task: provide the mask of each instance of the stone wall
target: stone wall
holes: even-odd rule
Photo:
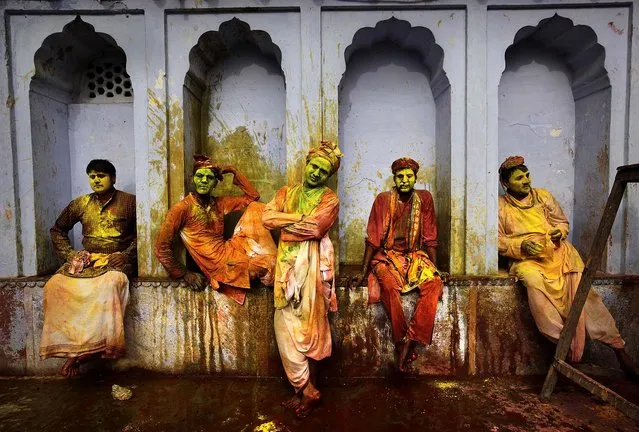
[[[246,376],[282,376],[282,370],[273,332],[273,290],[260,286],[251,290],[243,307],[214,291],[190,292],[177,282],[157,279],[135,279],[131,286],[131,295],[126,315],[127,356],[114,364],[119,370],[135,367],[158,372],[181,374],[212,374]],[[417,375],[528,375],[545,373],[555,347],[538,333],[527,305],[525,290],[510,278],[453,278],[446,287],[438,309],[432,346],[417,347],[418,359],[411,366]],[[355,377],[381,376],[389,373],[393,360],[393,346],[390,335],[390,325],[381,304],[368,305],[367,288],[347,288],[344,279],[337,291],[339,311],[330,317],[333,337],[333,356],[324,362],[324,371],[328,376]],[[43,279],[0,279],[0,375],[49,375],[57,373],[62,361],[57,359],[40,360],[37,354],[43,320],[42,299]],[[617,322],[632,358],[639,361],[639,280],[628,278],[597,279],[595,285]],[[613,351],[597,343],[590,343],[584,361],[607,367],[616,367]],[[416,300],[416,294],[404,295],[404,306],[409,318]]]

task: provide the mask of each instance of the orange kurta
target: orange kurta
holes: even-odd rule
[[[218,289],[220,283],[227,286],[245,290],[250,288],[249,266],[251,259],[247,250],[255,250],[256,254],[261,253],[275,255],[275,246],[269,232],[261,226],[261,215],[244,222],[260,227],[245,227],[251,230],[251,238],[240,228],[241,220],[233,237],[228,240],[224,240],[224,215],[242,209],[259,198],[259,194],[244,175],[236,172],[233,183],[242,189],[244,195],[236,197],[222,197],[212,198],[206,208],[196,194],[190,194],[170,209],[160,229],[155,246],[155,255],[173,278],[183,277],[187,270],[175,257],[171,247],[174,236],[178,232],[189,253],[203,273],[207,276],[213,289]],[[241,304],[244,299],[244,292],[225,291]],[[262,204],[254,203],[255,214],[261,214]]]
[[[308,358],[319,360],[331,355],[331,336],[327,314],[329,309],[336,310],[334,282],[334,254],[332,245],[328,237],[328,232],[338,216],[339,199],[333,191],[325,187],[305,190],[301,184],[293,187],[282,187],[265,209],[263,219],[264,225],[270,229],[281,229],[275,276],[274,294],[276,311],[274,321],[278,347],[287,376],[292,385],[299,390],[309,381]]]

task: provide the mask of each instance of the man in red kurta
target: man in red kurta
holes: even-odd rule
[[[170,209],[162,225],[155,244],[155,254],[172,278],[183,278],[189,287],[195,290],[202,290],[206,284],[200,274],[189,271],[175,257],[172,248],[173,237],[178,233],[190,255],[204,274],[213,289],[224,293],[239,303],[243,304],[251,279],[260,278],[265,285],[272,285],[276,251],[276,246],[268,230],[262,225],[261,218],[264,205],[256,202],[261,196],[245,176],[232,166],[218,167],[207,156],[195,155],[194,176],[195,193],[190,194]],[[211,192],[225,173],[233,173],[233,184],[239,187],[243,192],[242,196],[212,197]],[[232,239],[225,240],[223,236],[224,228],[224,215],[248,207],[237,224]]]
[[[381,301],[391,321],[393,340],[396,346],[397,364],[400,371],[405,371],[407,363],[415,359],[414,348],[416,343],[431,344],[438,299],[442,295],[443,286],[436,264],[437,232],[433,200],[430,192],[426,190],[414,190],[419,164],[412,159],[405,157],[394,161],[391,167],[396,187],[377,196],[372,207],[367,228],[366,248],[361,272],[355,277],[358,287],[368,275],[369,303]],[[401,294],[419,289],[419,296],[412,319],[409,324],[405,317],[401,301]]]

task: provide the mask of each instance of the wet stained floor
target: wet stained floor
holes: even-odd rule
[[[566,381],[560,381],[550,404],[541,403],[537,396],[543,382],[543,377],[524,378],[452,379],[427,378],[322,380],[323,404],[308,418],[299,421],[278,404],[292,392],[284,380],[272,379],[158,376],[138,372],[95,374],[70,380],[54,379],[0,379],[0,430],[13,431],[344,431],[599,431],[639,431],[638,425],[611,406],[598,400]],[[639,386],[618,378],[607,380],[606,384],[638,403]],[[134,395],[129,401],[112,400],[111,387],[113,383],[132,388]]]

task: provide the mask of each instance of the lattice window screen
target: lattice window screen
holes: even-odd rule
[[[120,60],[99,59],[91,62],[89,66],[83,75],[81,84],[80,99],[87,102],[115,103],[116,102],[131,102],[133,97],[133,91],[130,77],[126,71],[124,62]]]

